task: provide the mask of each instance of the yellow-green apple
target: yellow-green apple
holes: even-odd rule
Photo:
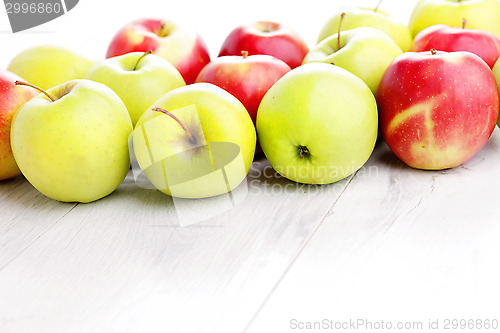
[[[133,149],[140,168],[155,187],[164,193],[179,198],[206,198],[226,193],[236,188],[245,178],[252,164],[256,142],[256,132],[248,113],[239,100],[221,88],[209,83],[195,83],[190,85],[172,90],[156,101],[140,118],[133,133]]]
[[[65,202],[91,202],[110,194],[120,185],[129,170],[130,162],[128,151],[128,138],[132,130],[131,122],[126,107],[117,95],[109,88],[103,84],[88,80],[73,80],[52,88],[29,101],[19,108],[12,121],[11,136],[12,149],[17,163],[22,173],[35,188],[48,197]]]
[[[303,38],[294,30],[280,23],[269,21],[257,21],[238,26],[232,30],[224,41],[218,56],[240,56],[242,51],[246,51],[250,55],[255,55],[260,54],[273,56],[285,62],[292,68],[299,66],[309,49]]]
[[[142,19],[131,22],[120,29],[113,38],[108,48],[106,56],[108,58],[121,55],[132,52],[144,52],[151,51],[155,54],[164,58],[174,65],[184,78],[186,84],[190,84],[194,82],[198,74],[205,65],[210,62],[210,58],[208,50],[202,38],[197,34],[181,27],[172,21],[160,19]]]
[[[304,59],[303,63],[321,62],[333,64],[343,68],[361,78],[368,86],[375,95],[381,79],[385,71],[396,57],[403,52],[400,48],[388,35],[377,29],[369,27],[360,27],[338,33],[327,38],[318,43],[315,47],[311,49]]]
[[[375,98],[366,84],[356,76],[340,67],[322,63],[309,63],[287,72],[267,93],[262,101],[257,114],[257,130],[259,141],[266,156],[275,170],[286,178],[297,182],[311,184],[328,184],[344,178],[352,174],[362,167],[373,151],[378,135],[378,118]]]
[[[158,56],[148,53],[133,52],[107,59],[95,65],[89,72],[85,78],[102,83],[113,89],[122,100],[126,106],[134,126],[140,117],[146,110],[151,105],[159,98],[169,91],[185,85],[184,81],[177,69],[166,60]]]
[[[429,170],[439,170],[455,167],[465,162],[472,157],[484,146],[494,130],[499,112],[499,92],[492,72],[485,62],[475,54],[468,52],[440,52],[433,50],[429,52],[410,52],[399,55],[387,70],[381,82],[377,97],[379,105],[380,125],[383,136],[391,150],[405,163],[413,168]]]
[[[247,110],[255,124],[258,107],[263,97],[272,85],[286,73],[292,69],[286,63],[272,56],[264,55],[257,55],[249,56],[244,50],[242,56],[223,56],[216,59],[204,67],[197,78],[196,82],[206,82],[214,84],[224,89],[240,100]]]
[[[15,81],[22,80],[18,75],[5,70],[0,70],[0,180],[3,180],[15,177],[21,173],[15,161],[11,148],[10,135],[12,119],[18,108],[38,94],[38,92],[30,88],[18,86],[15,85]]]
[[[83,79],[94,63],[94,62],[68,49],[59,46],[51,45],[41,45],[24,50],[13,58],[8,66],[8,70],[18,75],[27,81],[45,90],[74,79]]]
[[[492,70],[493,73],[497,83],[497,87],[498,87],[500,93],[500,58],[495,64]],[[500,127],[500,117],[497,122],[497,123]]]
[[[496,0],[420,0],[414,9],[410,18],[409,27],[413,37],[416,37],[419,32],[426,28],[434,25],[443,24],[456,27],[460,27],[464,18],[468,21],[468,27],[471,29],[478,29],[488,31],[500,37],[500,20],[497,19],[500,17],[500,1]]]
[[[481,57],[492,69],[500,55],[500,38],[494,34],[489,32],[475,29],[466,29],[466,23],[465,19],[463,27],[452,27],[445,25],[437,25],[429,27],[423,30],[415,37],[411,50],[417,52],[429,51],[432,49],[448,52],[465,51],[471,52]]]
[[[342,15],[342,13],[346,13],[342,23],[343,30],[348,30],[360,27],[372,27],[380,30],[384,32],[396,42],[403,52],[408,51],[412,42],[412,38],[408,29],[405,25],[392,16],[382,11],[377,8],[373,9],[367,8],[348,7],[340,9],[331,16],[331,18],[326,21],[321,30],[318,38],[318,42],[323,40],[332,35],[337,34]]]

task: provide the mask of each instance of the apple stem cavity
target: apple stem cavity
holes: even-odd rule
[[[338,50],[342,49],[341,48],[340,35],[343,21],[344,21],[346,14],[347,13],[343,12],[340,17],[339,25],[338,30],[338,37],[337,42]]]
[[[310,157],[311,154],[309,150],[306,146],[299,145],[297,148],[298,148],[298,152],[301,159]]]
[[[243,50],[242,52],[241,50],[241,54],[244,60],[245,59],[248,57],[249,53],[248,51]]]
[[[463,18],[462,21],[462,29],[466,29],[466,27],[468,23],[467,19]]]
[[[133,71],[136,71],[139,64],[141,60],[145,57],[150,54],[152,54],[152,50],[150,50],[146,52],[139,57],[133,69]]]
[[[170,24],[167,23],[169,22],[162,22],[161,24],[160,31],[156,34],[160,37],[165,37],[169,36],[170,33],[172,29],[171,30]]]
[[[156,107],[151,110],[153,111],[160,112],[170,117],[176,121],[181,127],[187,135],[188,136],[190,141],[192,144],[196,144],[197,142],[196,138],[193,137],[188,129],[184,123],[172,113],[164,109],[159,107]]]
[[[430,51],[432,55],[436,55],[437,54],[437,50],[433,48],[430,50]]]
[[[380,0],[374,10],[374,12],[378,12],[380,6],[383,1],[384,0]]]
[[[27,86],[33,88],[37,90],[41,93],[45,94],[52,102],[55,102],[57,100],[53,96],[41,88],[37,86],[27,82],[17,81],[15,81],[15,85]]]

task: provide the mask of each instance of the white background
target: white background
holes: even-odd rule
[[[255,20],[271,20],[285,24],[297,31],[310,47],[314,46],[321,27],[334,11],[345,5],[358,5],[374,8],[378,1],[370,0],[349,1],[345,0],[282,1],[259,0],[236,1],[232,0],[176,1],[141,0],[80,0],[77,6],[65,15],[45,24],[16,34],[12,34],[4,6],[0,3],[0,67],[5,69],[12,58],[23,49],[40,44],[55,44],[67,47],[85,56],[95,59],[100,59],[104,57],[109,43],[113,36],[123,25],[135,19],[148,17],[169,19],[186,28],[197,31],[205,41],[212,57],[216,57],[224,39],[232,29],[241,24]],[[404,23],[407,23],[416,0],[387,0],[382,3],[380,9],[393,14]]]

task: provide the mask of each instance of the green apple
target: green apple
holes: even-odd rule
[[[463,18],[467,20],[467,28],[484,30],[495,34],[500,37],[500,1],[496,0],[420,0],[417,4],[412,13],[410,20],[409,27],[414,38],[419,32],[428,27],[439,24],[443,24],[455,27],[462,27]]]
[[[352,7],[347,7],[333,14],[329,20],[324,25],[319,35],[318,42],[319,42],[334,34],[338,33],[339,25],[342,13],[345,13],[345,17],[342,23],[342,30],[348,30],[360,27],[372,27],[380,30],[384,32],[396,42],[403,52],[408,51],[411,45],[412,39],[409,31],[407,27],[392,16],[382,11],[375,9]]]
[[[94,63],[94,62],[72,51],[65,48],[53,45],[40,45],[24,50],[13,58],[8,66],[8,70],[20,76],[27,81],[45,90],[74,79],[83,79]]]
[[[256,132],[252,121],[247,111],[240,101],[221,88],[209,83],[197,83],[172,90],[155,102],[140,118],[133,133],[133,149],[140,168],[155,187],[166,194],[179,198],[205,198],[227,193],[237,187],[245,178],[252,164],[256,143]]]
[[[333,35],[325,39],[312,48],[303,60],[303,63],[322,62],[336,65],[345,69],[362,79],[375,94],[385,71],[396,57],[403,53],[399,47],[389,36],[377,29],[369,27],[359,27],[351,30],[343,31],[339,34]]]
[[[89,72],[85,78],[105,84],[116,92],[126,106],[134,126],[140,117],[146,110],[155,101],[169,91],[185,85],[183,78],[176,68],[166,60],[149,52],[134,52],[119,56],[109,58],[95,65]]]
[[[109,88],[103,84],[87,80],[73,80],[50,89],[46,92],[37,96],[22,106],[14,116],[11,129],[11,142],[13,154],[22,173],[35,188],[45,195],[53,199],[65,202],[90,202],[101,198],[113,192],[124,179],[129,169],[128,138],[132,130],[131,121],[125,106],[118,96]]]
[[[499,90],[499,94],[500,92],[500,57],[499,60],[497,60],[492,70],[495,78],[496,80],[497,86]],[[497,122],[497,125],[500,126],[500,117]]]
[[[259,141],[266,156],[275,170],[286,178],[300,183],[315,184],[328,184],[349,176],[362,167],[373,151],[378,135],[378,116],[375,98],[366,84],[356,76],[340,67],[322,63],[309,63],[301,66],[284,75],[265,95],[257,113],[257,130]]]

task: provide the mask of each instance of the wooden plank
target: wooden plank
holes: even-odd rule
[[[11,261],[20,254],[34,242],[58,222],[62,217],[74,208],[77,204],[64,204],[50,199],[44,196],[31,186],[24,177],[20,176],[13,179],[0,182],[0,203],[1,207],[0,220],[0,272]]]
[[[367,166],[377,168],[376,176],[365,177],[359,173],[293,265],[264,303],[248,327],[247,332],[293,332],[299,322],[305,325],[326,319],[341,322],[359,318],[375,321],[421,321],[428,326],[428,319],[450,319],[498,318],[500,306],[500,241],[500,212],[497,207],[500,196],[500,131],[497,129],[485,148],[470,161],[459,167],[450,170],[435,172],[413,170],[403,165],[383,143]]]
[[[242,330],[264,298],[278,281],[348,184],[349,179],[329,186],[308,186],[290,182],[276,175],[264,159],[255,162],[248,179],[248,194],[243,202],[235,208],[207,221],[182,228],[178,223],[172,199],[159,192],[139,188],[127,181],[112,195],[92,204],[79,205],[0,273],[0,331],[35,331],[107,332],[111,331],[174,332],[237,332]]]

